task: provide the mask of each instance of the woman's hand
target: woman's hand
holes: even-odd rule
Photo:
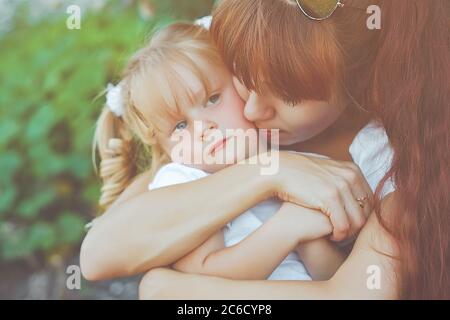
[[[333,235],[331,239],[335,241],[341,241],[356,234],[361,229],[372,210],[372,200],[373,194],[367,182],[358,167],[350,162],[341,162],[310,156],[301,155],[288,152],[279,152],[279,170],[273,177],[274,184],[273,189],[274,194],[282,200],[295,203],[308,208],[319,210],[329,217],[333,227]]]

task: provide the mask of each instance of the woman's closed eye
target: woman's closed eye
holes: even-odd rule
[[[291,107],[295,107],[298,103],[294,101],[292,101],[284,100],[284,102],[287,106]]]
[[[219,94],[213,94],[215,95],[211,95],[208,100],[205,106],[206,107],[214,106],[218,104],[220,101],[220,99],[221,95]]]

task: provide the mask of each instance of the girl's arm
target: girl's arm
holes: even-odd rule
[[[281,299],[395,299],[399,297],[395,273],[398,261],[392,258],[396,256],[396,243],[379,223],[376,217],[373,213],[359,235],[351,253],[349,257],[329,281],[240,281],[208,276],[186,274],[167,269],[155,269],[148,272],[140,283],[139,294],[141,299]],[[384,208],[382,212],[384,219],[392,207],[390,202]]]
[[[358,225],[355,221],[365,220],[365,211],[370,205],[361,210],[355,202],[355,198],[372,194],[358,167],[347,163],[279,152],[279,158],[274,160],[278,167],[274,175],[261,174],[262,165],[249,161],[244,164],[233,165],[203,179],[150,191],[146,190],[148,173],[135,180],[118,200],[99,218],[94,221],[82,244],[80,255],[80,263],[83,274],[88,280],[98,280],[115,277],[127,276],[144,272],[152,268],[170,265],[203,243],[228,222],[257,203],[273,196],[278,196],[283,200],[330,213],[330,219],[333,225],[333,233],[336,240],[342,240],[347,234],[357,232],[352,227]]]
[[[307,242],[301,243],[297,246],[297,252],[308,272],[314,280],[327,280],[331,278],[343,263],[347,256],[342,249],[337,246],[336,244],[325,238],[321,238]]]
[[[201,246],[171,266],[176,270],[188,273],[201,274],[239,280],[251,280],[266,279],[290,252],[294,250],[299,242],[321,237],[331,233],[332,229],[329,219],[319,212],[311,209],[306,209],[290,203],[285,203],[274,216],[242,241],[233,246],[224,248],[223,234],[219,232]],[[291,210],[294,205],[296,210]]]

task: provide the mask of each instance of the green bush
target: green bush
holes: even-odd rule
[[[131,53],[141,45],[151,30],[176,18],[192,18],[210,12],[212,0],[174,1],[162,0],[156,2],[157,14],[150,21],[139,18],[137,7],[126,8],[110,5],[101,12],[83,17],[81,30],[67,30],[65,22],[66,16],[32,26],[20,26],[0,40],[0,250],[0,261],[12,261],[25,258],[42,257],[46,258],[55,254],[62,255],[78,247],[84,233],[84,224],[98,213],[99,181],[93,170],[91,155],[91,145],[95,122],[100,112],[104,99],[95,99],[108,83],[117,80],[123,65]]]

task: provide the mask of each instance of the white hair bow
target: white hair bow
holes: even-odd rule
[[[122,90],[122,87],[120,83],[118,85],[114,86],[114,85],[110,83],[107,87],[106,102],[107,105],[111,111],[112,112],[118,117],[122,117],[124,113],[124,102]]]
[[[205,17],[198,19],[195,22],[195,24],[203,27],[204,28],[209,30],[212,22],[212,16],[205,16]]]

